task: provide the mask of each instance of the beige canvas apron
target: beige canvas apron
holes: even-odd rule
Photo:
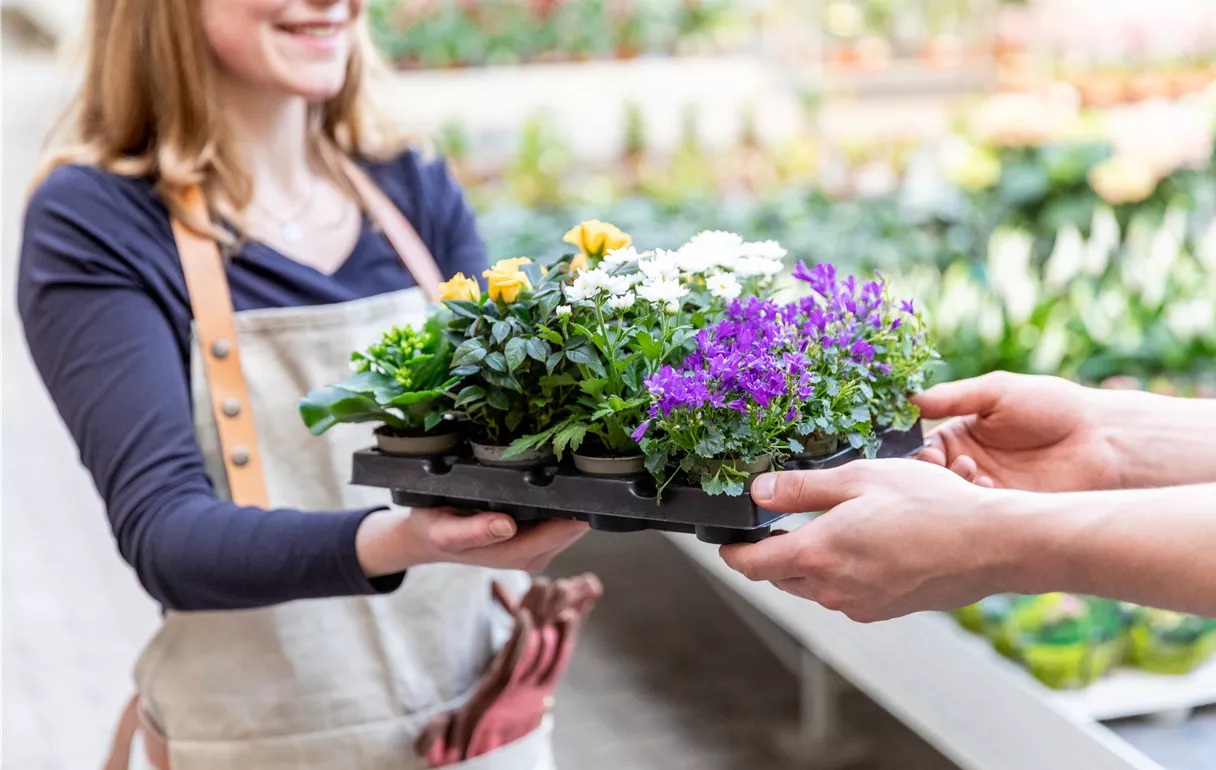
[[[299,601],[248,611],[166,612],[162,629],[139,658],[135,674],[145,720],[166,737],[171,770],[305,770],[411,770],[426,767],[413,750],[413,742],[430,715],[462,705],[510,631],[510,618],[491,601],[492,578],[520,593],[527,588],[527,575],[458,565],[430,565],[410,569],[401,588],[391,595]],[[336,305],[241,312],[232,317],[249,399],[260,463],[271,509],[331,510],[388,504],[386,492],[350,486],[351,452],[370,444],[370,426],[339,426],[322,437],[311,436],[298,415],[296,401],[310,389],[349,377],[349,352],[365,348],[391,326],[423,323],[429,305],[421,290],[413,289]],[[219,495],[226,496],[228,485],[216,421],[227,417],[210,399],[204,351],[196,344],[191,372],[198,439]],[[455,767],[479,770],[538,770],[552,766],[549,720],[534,733],[490,754]]]

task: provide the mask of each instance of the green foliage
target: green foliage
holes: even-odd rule
[[[459,380],[449,374],[453,352],[451,344],[442,332],[443,318],[437,315],[429,319],[421,331],[408,327],[391,329],[365,351],[352,353],[352,363],[355,373],[348,379],[311,392],[298,402],[299,414],[313,435],[321,435],[337,424],[375,422],[401,432],[424,433],[440,425],[450,404],[446,391]]]

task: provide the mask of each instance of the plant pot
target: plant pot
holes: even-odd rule
[[[474,456],[480,464],[491,467],[524,469],[541,467],[555,462],[555,455],[550,447],[529,450],[512,456],[508,458],[503,457],[508,450],[508,446],[486,445],[470,441]]]
[[[800,440],[804,448],[801,453],[794,455],[794,459],[814,459],[830,455],[837,451],[839,440],[836,436],[823,437],[816,434]]]
[[[437,456],[453,451],[460,445],[461,437],[459,432],[451,429],[445,432],[434,432],[415,436],[394,434],[381,428],[374,431],[378,449],[387,454],[402,456]]]
[[[593,476],[610,477],[618,477],[638,475],[645,473],[645,455],[637,455],[622,457],[598,457],[583,455],[575,453],[573,459],[575,467],[582,473]]]
[[[706,476],[714,476],[724,465],[753,476],[769,471],[772,467],[772,458],[768,455],[764,455],[751,462],[745,462],[741,459],[713,460],[708,461],[703,469],[689,472],[690,480],[697,481]]]
[[[1087,644],[1082,641],[1068,644],[1031,643],[1021,648],[1018,652],[1020,659],[1035,678],[1045,685],[1053,689],[1076,689],[1089,683],[1085,675],[1086,663],[1089,652]]]
[[[1172,641],[1163,639],[1151,629],[1143,626],[1136,626],[1131,629],[1129,663],[1141,669],[1154,673],[1176,675],[1186,674],[1195,669],[1216,651],[1216,630],[1209,631],[1190,641]]]

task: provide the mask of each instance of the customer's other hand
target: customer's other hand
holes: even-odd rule
[[[928,436],[928,446],[918,458],[952,470],[964,478],[982,485],[1043,492],[1082,491],[1115,488],[1119,479],[1119,456],[1103,435],[1105,426],[1097,402],[1102,393],[1059,378],[997,372],[970,379],[938,385],[913,398],[925,419],[953,418]]]

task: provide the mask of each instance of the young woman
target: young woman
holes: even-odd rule
[[[382,138],[368,108],[369,51],[356,29],[364,0],[93,0],[87,66],[67,138],[52,152],[27,209],[18,288],[20,312],[35,362],[105,501],[120,551],[165,610],[164,627],[141,656],[136,673],[143,722],[168,742],[154,762],[177,770],[423,767],[412,746],[428,720],[463,705],[511,631],[511,618],[492,604],[492,580],[521,591],[527,576],[585,532],[582,524],[550,521],[525,531],[502,514],[388,509],[380,496],[348,486],[350,453],[367,439],[361,430],[314,438],[302,426],[294,404],[305,391],[343,377],[350,351],[374,341],[388,327],[422,320],[427,298],[402,260],[433,273],[481,275],[486,257],[464,198],[441,164]],[[548,763],[547,738],[537,729],[524,751],[504,749],[469,763],[484,768],[534,768]],[[208,398],[230,386],[236,359],[237,397]],[[222,441],[223,431],[250,439],[240,446]],[[409,222],[421,240],[402,245]],[[215,319],[235,334],[214,336]],[[189,280],[187,264],[211,279]]]

